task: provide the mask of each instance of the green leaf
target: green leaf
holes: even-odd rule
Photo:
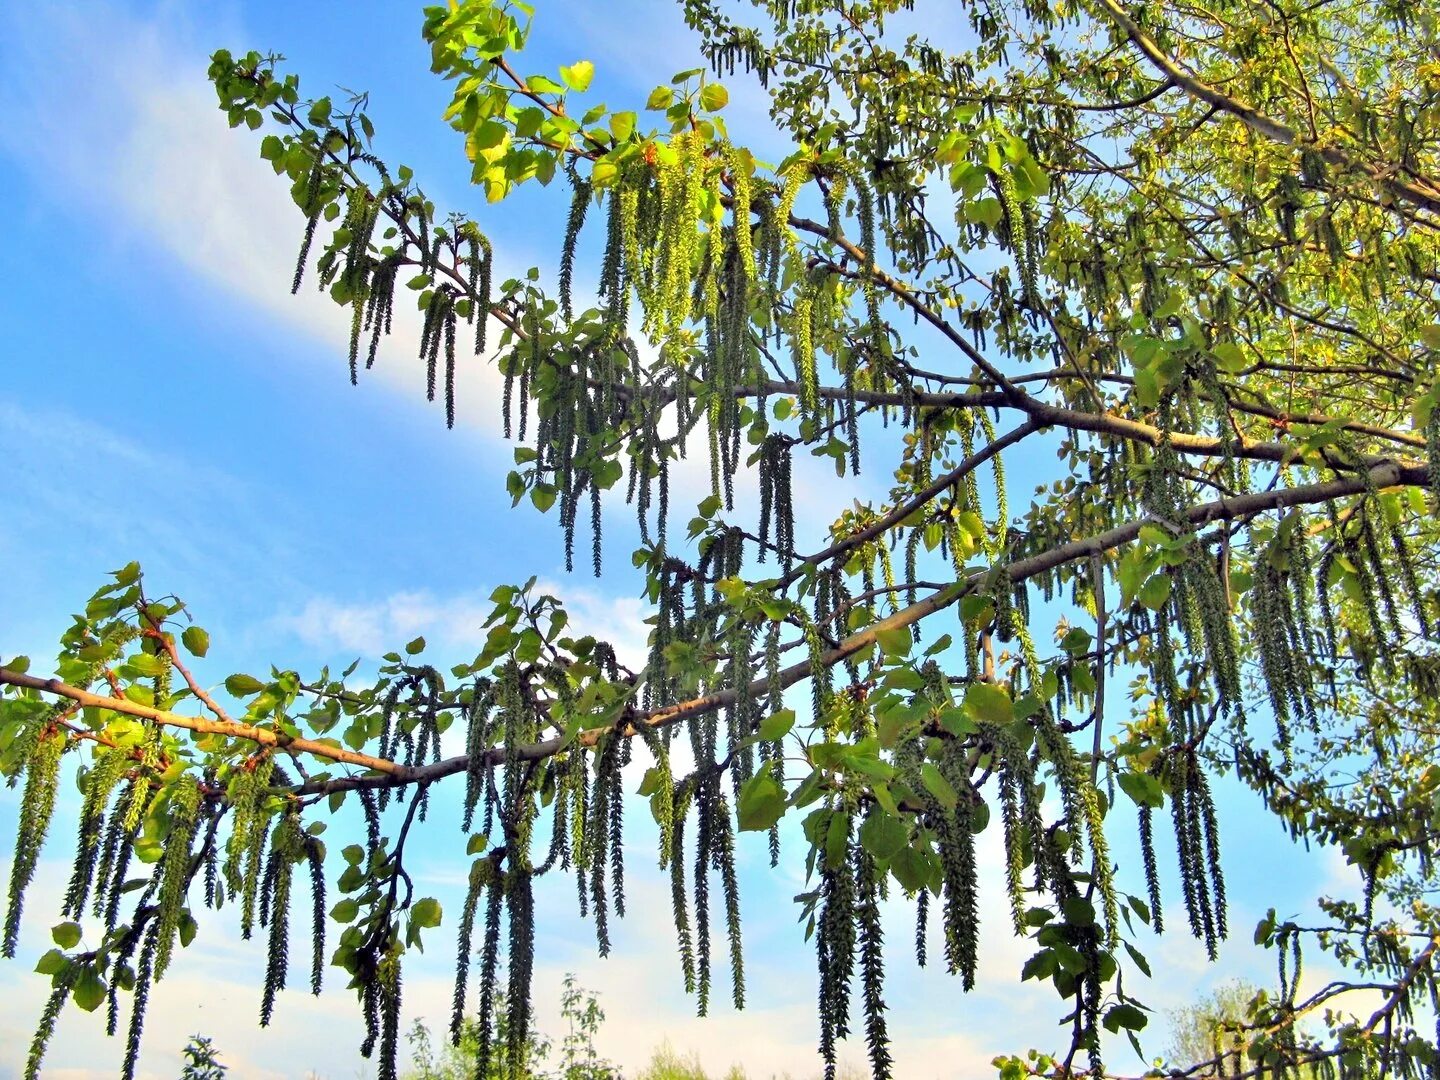
[[[1120,773],[1117,779],[1119,786],[1137,806],[1143,807],[1160,808],[1163,804],[1163,795],[1159,780],[1147,773],[1129,771]]]
[[[1151,977],[1152,973],[1146,957],[1135,948],[1129,941],[1123,943],[1130,957],[1135,964],[1147,977]]]
[[[86,965],[72,988],[71,995],[76,1005],[84,1011],[93,1012],[106,999],[107,986],[93,966]]]
[[[634,132],[637,121],[637,114],[631,111],[613,113],[610,119],[610,127],[614,140],[618,143],[627,141]]]
[[[673,92],[669,86],[656,86],[647,99],[645,109],[655,111],[664,110],[668,108],[673,98]]]
[[[859,836],[862,846],[871,854],[880,859],[888,859],[908,843],[908,831],[903,822],[881,808],[873,808],[859,829]]]
[[[713,82],[706,84],[701,90],[699,98],[702,109],[712,112],[721,110],[728,104],[729,98],[728,92],[722,84]]]
[[[779,709],[760,723],[758,731],[761,738],[768,741],[775,741],[783,738],[792,729],[796,719],[796,715],[793,709]]]
[[[558,493],[555,487],[546,483],[537,483],[531,488],[530,497],[533,505],[542,513],[547,512],[555,503]]]
[[[566,86],[577,92],[583,92],[587,90],[593,78],[595,68],[593,62],[586,60],[581,60],[572,65],[559,67],[559,73]]]
[[[350,923],[358,916],[359,906],[357,901],[353,898],[347,898],[335,903],[330,912],[331,918],[341,923]]]
[[[41,956],[36,965],[35,972],[44,975],[54,975],[64,970],[69,963],[68,958],[58,949],[51,949]]]
[[[784,814],[786,807],[785,792],[768,768],[752,777],[742,788],[738,802],[737,813],[740,831],[765,831],[777,823]]]
[[[1217,366],[1224,372],[1234,374],[1243,371],[1247,364],[1246,358],[1238,345],[1232,342],[1220,342],[1211,347],[1211,352],[1217,362]]]
[[[891,861],[890,868],[896,879],[908,893],[914,893],[927,886],[930,874],[929,860],[912,845],[907,845],[896,852]]]
[[[257,679],[250,675],[237,673],[227,677],[224,684],[228,693],[236,697],[244,697],[252,695],[264,689],[264,684]]]
[[[921,767],[921,779],[926,789],[947,809],[953,809],[958,803],[959,796],[954,787],[933,763],[927,762]]]
[[[909,626],[889,629],[879,630],[876,635],[882,651],[886,657],[907,657],[913,644],[913,637]]]
[[[1148,1017],[1139,1008],[1129,1004],[1119,1004],[1112,1007],[1106,1012],[1103,1023],[1106,1029],[1113,1033],[1117,1033],[1121,1029],[1132,1031],[1142,1030],[1148,1024]]]
[[[437,927],[441,924],[442,916],[442,907],[438,900],[428,897],[420,900],[415,904],[411,912],[411,920],[414,925],[424,928],[432,928]]]
[[[412,656],[417,655],[425,649],[426,645],[426,641],[423,636],[419,636],[407,643],[405,647],[406,654]]]
[[[1170,596],[1173,586],[1173,578],[1167,573],[1161,572],[1153,575],[1144,583],[1138,594],[1138,600],[1146,607],[1153,611],[1158,611],[1164,607]]]
[[[964,700],[965,709],[978,721],[1000,724],[1008,724],[1014,720],[1014,707],[1009,693],[1003,688],[992,683],[974,682],[967,688]]]
[[[62,949],[72,949],[78,944],[82,936],[81,926],[74,922],[62,922],[52,927],[52,941]]]
[[[209,635],[204,629],[193,625],[188,627],[183,631],[181,636],[183,645],[192,655],[203,658],[207,654],[209,646]]]

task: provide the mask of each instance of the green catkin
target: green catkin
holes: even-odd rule
[[[1033,308],[1038,304],[1038,288],[1035,267],[1029,256],[1035,249],[1034,241],[1030,237],[1032,227],[1021,205],[1013,176],[1008,169],[1002,167],[993,174],[996,190],[1002,207],[1009,236],[1009,243],[1020,278],[1022,302]]]
[[[1203,770],[1197,769],[1194,774],[1194,787],[1199,802],[1200,818],[1203,828],[1205,853],[1209,882],[1213,904],[1213,919],[1217,938],[1224,939],[1227,935],[1227,903],[1221,859],[1217,816],[1206,775]]]
[[[57,725],[52,731],[42,733],[31,749],[26,766],[26,782],[22,797],[9,888],[8,907],[4,931],[3,954],[5,958],[14,958],[17,946],[25,892],[33,877],[52,817],[58,790],[61,757],[67,747],[67,732]]]
[[[610,777],[611,790],[609,797],[609,824],[608,829],[610,856],[611,886],[614,907],[617,915],[623,919],[626,911],[625,902],[623,824],[624,791],[623,770],[629,762],[632,743],[629,739],[617,738],[616,762]]]
[[[697,1014],[707,1016],[711,981],[711,966],[709,873],[714,839],[714,825],[715,799],[710,780],[704,780],[696,785],[696,835],[693,894],[695,918],[696,982]],[[705,762],[705,758],[697,754],[697,763]]]
[[[39,1080],[45,1053],[62,1009],[80,975],[80,969],[78,965],[58,974],[32,1037],[23,1080]]]
[[[947,968],[953,974],[961,974],[963,990],[969,991],[974,989],[979,942],[978,879],[974,838],[971,826],[972,816],[971,797],[966,784],[955,810],[941,810],[936,818],[945,894],[943,917]]]
[[[677,946],[686,993],[695,994],[697,984],[694,946],[690,926],[685,881],[685,865],[683,845],[684,815],[690,800],[687,787],[683,796],[677,792],[674,826],[673,855],[670,862],[671,899],[673,920],[676,932]]]
[[[63,915],[76,919],[81,917],[93,882],[97,879],[96,865],[105,831],[105,818],[111,794],[132,761],[129,752],[122,749],[109,749],[100,754],[83,778],[84,797],[80,813],[76,855],[62,911]]]
[[[291,292],[297,294],[302,284],[304,271],[312,244],[322,208],[318,200],[324,170],[322,149],[317,146],[315,150],[311,169],[307,179],[302,207],[306,215],[306,223],[293,277]]]
[[[358,385],[359,358],[361,337],[363,330],[363,322],[365,305],[358,297],[352,301],[351,324],[348,353],[348,365],[350,382],[352,386]]]
[[[122,1080],[134,1080],[150,992],[157,937],[153,929],[146,934],[138,959],[134,983],[131,1017],[127,1032],[126,1049],[121,1072]]]
[[[224,897],[223,887],[219,881],[218,847],[216,843],[216,836],[221,817],[222,808],[214,805],[207,805],[202,811],[208,819],[207,833],[201,851],[204,900],[205,906],[210,909],[217,910],[223,905]],[[207,776],[206,781],[207,786],[213,786],[213,776]]]
[[[659,830],[659,869],[667,869],[676,853],[675,831],[674,783],[671,769],[668,748],[657,730],[650,724],[642,720],[634,725],[655,760],[653,790],[650,801]]]
[[[470,261],[472,273],[470,290],[474,305],[473,309],[476,327],[474,351],[476,355],[482,354],[486,346],[488,322],[492,307],[491,297],[493,273],[493,250],[490,241],[476,229],[471,235]],[[388,333],[389,316],[387,310],[387,329]]]
[[[880,310],[879,285],[876,278],[877,245],[875,227],[874,196],[868,182],[861,171],[856,169],[851,177],[856,189],[857,214],[861,229],[860,246],[864,259],[861,282],[870,336],[870,344],[877,365],[881,363],[887,350],[887,334]]]
[[[653,297],[649,287],[650,277],[642,263],[639,219],[641,190],[639,182],[628,178],[612,196],[609,219],[612,236],[602,266],[602,295],[609,301],[608,316],[618,333],[623,333],[628,313],[630,286],[634,286],[639,295],[642,311],[648,311],[653,303]],[[603,285],[606,273],[611,276],[608,291]]]
[[[1426,448],[1426,464],[1427,476],[1432,495],[1436,500],[1440,500],[1440,404],[1431,409],[1425,428]]]
[[[287,813],[272,835],[270,859],[274,867],[268,899],[270,912],[270,935],[267,945],[267,963],[260,1015],[260,1027],[267,1027],[272,1017],[276,995],[286,986],[288,968],[289,912],[294,860],[303,852],[303,836],[297,814]]]
[[[317,837],[307,836],[305,840],[305,854],[310,876],[312,895],[312,917],[311,938],[312,948],[310,985],[312,995],[319,996],[323,986],[323,974],[326,962],[326,926],[327,922],[326,891],[323,863],[323,844]]]
[[[1426,610],[1426,604],[1411,550],[1398,519],[1392,521],[1382,508],[1380,519],[1388,534],[1395,564],[1399,568],[1401,582],[1404,587],[1406,600],[1409,606],[1411,615],[1419,629],[1422,637],[1428,638],[1432,637],[1432,626]]]
[[[732,190],[733,228],[736,243],[739,266],[746,280],[753,281],[757,274],[751,222],[752,190],[749,163],[738,149],[727,143],[724,150],[724,159]]]
[[[720,282],[725,262],[724,254],[725,244],[724,213],[721,172],[715,170],[709,172],[705,192],[708,205],[706,212],[705,256],[698,286],[701,296],[701,311],[711,326],[706,338],[713,344],[716,336],[714,325],[720,317]],[[720,385],[725,391],[729,389],[722,378]]]
[[[445,365],[444,384],[444,399],[447,429],[453,429],[455,422],[455,393],[457,317],[453,303],[447,305],[443,324]]]
[[[133,850],[135,829],[125,829],[126,814],[121,814],[121,805],[128,811],[129,804],[142,791],[141,800],[148,797],[148,781],[137,780],[132,783],[120,805],[112,812],[111,823],[107,829],[106,844],[102,857],[102,866],[99,876],[100,887],[96,891],[91,913],[102,918],[107,931],[112,931],[118,926],[122,891]]]
[[[831,178],[828,188],[822,187],[823,201],[827,216],[828,237],[832,240],[839,240],[844,232],[842,220],[845,196],[848,188],[848,180],[843,172]]]
[[[268,755],[238,764],[233,770],[227,786],[227,794],[231,807],[231,831],[226,847],[226,858],[221,870],[231,894],[239,894],[242,888],[244,861],[252,842],[251,837],[261,813],[261,808],[273,769],[273,758]],[[361,796],[362,801],[375,799],[373,794],[367,791]]]
[[[593,188],[589,180],[572,173],[571,180],[573,194],[563,244],[559,272],[559,292],[562,313],[567,323],[573,320],[572,286],[575,256],[580,233],[583,227]]]
[[[396,946],[381,962],[377,970],[377,980],[379,984],[382,1029],[380,1039],[380,1060],[377,1072],[378,1080],[398,1080],[397,1059],[400,1021],[403,998],[402,968],[399,950]]]
[[[797,161],[786,171],[782,188],[771,225],[776,239],[797,263],[803,262],[796,235],[789,223],[800,189],[809,178],[811,169],[808,162]],[[779,254],[778,250],[771,261],[770,276],[777,274]],[[774,291],[773,279],[770,290]]]
[[[512,1075],[521,1074],[530,1041],[531,1013],[531,988],[535,939],[534,928],[533,879],[527,870],[518,867],[512,870],[506,898],[509,929],[509,945],[507,957],[507,1059]]]
[[[493,1045],[496,1033],[496,996],[504,879],[497,862],[493,861],[486,885],[485,906],[485,930],[481,952],[480,991],[477,1049],[477,1076],[486,1077],[491,1075]],[[459,1033],[452,1033],[452,1042],[459,1046]]]
[[[191,875],[191,850],[195,837],[202,795],[198,782],[188,777],[177,785],[171,797],[172,813],[169,832],[159,866],[160,888],[155,928],[156,948],[154,963],[154,976],[157,981],[162,978],[168,967],[185,908],[186,895]]]
[[[822,872],[821,893],[823,905],[816,933],[820,976],[819,1010],[821,1025],[820,1053],[826,1064],[826,1080],[835,1080],[836,1041],[849,1033],[849,986],[854,964],[855,930],[855,881],[848,867],[849,839],[847,830],[844,847],[846,854],[835,866],[826,865]]]
[[[736,1010],[743,1010],[745,1001],[745,983],[739,893],[731,815],[723,795],[716,794],[717,806],[715,814],[716,840],[714,847],[715,860],[721,876],[722,892],[725,908],[726,927],[731,967],[732,1001]]]
[[[794,300],[791,322],[792,355],[795,368],[802,414],[805,419],[819,422],[819,388],[817,363],[813,338],[813,321],[815,302],[814,290],[807,284]]]
[[[929,895],[928,890],[922,887],[919,891],[916,899],[915,950],[917,966],[923,969],[927,962],[927,942]]]
[[[264,854],[270,830],[270,822],[267,816],[251,829],[249,847],[246,851],[240,893],[242,938],[249,940],[255,921],[256,909],[264,866]]]
[[[873,1077],[877,1080],[889,1080],[893,1063],[889,1047],[888,1029],[885,1016],[883,938],[880,910],[880,875],[874,859],[860,844],[853,848],[857,891],[856,919],[858,930],[861,974],[867,1045]]]
[[[605,744],[598,754],[590,826],[586,833],[590,854],[590,899],[593,909],[598,952],[603,957],[609,955],[610,943],[608,928],[609,907],[605,881],[610,845],[617,840],[608,832],[611,820],[609,802],[614,790],[611,774],[618,769],[617,737],[611,736],[605,740]]]
[[[1026,906],[1024,895],[1023,870],[1024,866],[1022,822],[1015,770],[1009,765],[1010,759],[1007,755],[1002,759],[998,782],[1006,861],[1006,883],[1012,918],[1012,925],[1017,935],[1024,935]]]
[[[1364,553],[1380,595],[1389,624],[1397,641],[1405,637],[1405,629],[1401,620],[1392,580],[1393,572],[1382,555],[1373,519],[1377,512],[1383,516],[1384,510],[1378,506],[1378,501],[1371,501],[1358,516],[1360,524],[1360,532]],[[1375,628],[1377,637],[1382,635],[1377,624]]]
[[[1139,824],[1138,828],[1151,917],[1151,924],[1157,934],[1163,933],[1163,909],[1159,883],[1158,866],[1155,853],[1153,834],[1153,807],[1147,805],[1139,806]]]

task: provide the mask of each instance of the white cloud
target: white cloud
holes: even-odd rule
[[[6,18],[8,72],[0,81],[0,109],[8,118],[0,134],[0,147],[48,188],[106,223],[108,243],[155,247],[203,281],[280,326],[297,329],[323,347],[324,362],[343,370],[350,315],[313,287],[313,276],[293,297],[289,290],[303,222],[289,196],[289,184],[258,157],[258,135],[229,129],[205,75],[204,51],[172,12],[151,24],[100,5],[81,9],[38,5],[14,9]],[[395,334],[382,345],[374,376],[394,384],[412,406],[423,391],[423,369],[415,359],[420,327],[415,305],[402,301],[395,306]],[[458,419],[498,435],[499,416],[493,404],[501,381],[493,365],[461,358]],[[497,250],[497,278],[515,274],[529,252],[509,242]],[[54,43],[65,41],[66,63],[55,63]]]
[[[427,590],[398,592],[372,601],[347,601],[325,596],[310,597],[298,610],[275,615],[272,625],[324,654],[356,654],[370,659],[422,635],[445,659],[473,656],[483,645],[485,634],[483,626],[493,607],[486,589],[442,598]],[[614,644],[620,661],[633,668],[644,665],[647,649],[646,607],[639,599],[609,596],[595,589],[540,580],[533,586],[533,595],[553,594],[561,598],[570,616],[567,635],[591,635]]]

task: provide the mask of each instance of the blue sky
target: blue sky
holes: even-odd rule
[[[213,48],[279,50],[315,95],[339,85],[369,89],[381,156],[412,165],[436,202],[472,211],[490,233],[505,272],[554,267],[564,215],[563,194],[535,189],[492,209],[470,189],[458,138],[439,120],[449,89],[429,74],[418,4],[225,3],[202,5],[97,3],[10,5],[0,17],[0,182],[11,239],[0,251],[0,316],[7,331],[0,359],[0,568],[0,657],[29,652],[42,668],[58,632],[108,570],[139,558],[154,585],[181,595],[214,639],[206,679],[276,663],[306,671],[385,651],[423,633],[446,662],[473,657],[491,588],[536,574],[570,602],[574,622],[633,651],[644,643],[638,580],[627,569],[633,530],[624,507],[608,513],[607,577],[565,576],[557,529],[527,508],[511,512],[502,484],[511,451],[499,438],[494,376],[476,364],[462,374],[461,425],[447,433],[402,342],[383,351],[378,371],[352,390],[344,373],[345,317],[315,291],[287,292],[298,226],[284,186],[255,155],[258,136],[227,130],[203,74]],[[796,869],[769,870],[760,844],[741,850],[751,1008],[696,1020],[681,987],[669,929],[668,898],[641,829],[630,862],[633,916],[619,928],[614,957],[600,962],[566,880],[544,889],[537,988],[543,1027],[556,1032],[560,976],[570,970],[601,995],[609,1016],[601,1048],[620,1064],[639,1065],[662,1039],[699,1052],[717,1073],[738,1062],[756,1076],[815,1073],[814,969],[790,900],[803,884]],[[143,1074],[173,1077],[186,1035],[212,1035],[239,1077],[364,1076],[354,1003],[334,978],[322,999],[291,992],[268,1032],[254,1027],[263,949],[239,942],[227,913],[203,918],[201,936],[154,994]],[[976,993],[894,949],[889,992],[900,1077],[976,1075],[994,1053],[1055,1044],[1053,994],[1015,981],[1029,948],[1005,935],[997,850],[986,846],[988,951]],[[1245,799],[1228,793],[1225,829],[1235,937],[1220,966],[1206,966],[1200,946],[1176,934],[1140,943],[1161,976],[1141,994],[1159,1008],[1176,1005],[1234,974],[1263,979],[1267,961],[1248,947],[1249,929],[1282,879],[1295,912],[1345,883],[1334,860],[1305,858]],[[542,0],[527,71],[593,58],[598,98],[632,107],[695,55],[676,6],[661,0],[595,4]],[[73,819],[62,812],[31,904],[21,960],[0,965],[0,1080],[16,1074],[46,987],[29,969],[48,943],[47,902],[63,884]],[[52,1048],[47,1076],[111,1076],[123,1050],[93,1016],[68,1013]],[[448,828],[442,803],[420,854],[422,885],[457,913],[466,863],[460,831]],[[449,924],[408,974],[409,1014],[443,1027],[453,966]],[[820,537],[829,501],[874,495],[880,480],[840,482],[817,471],[804,477],[800,525]],[[736,77],[728,119],[735,138],[782,157],[760,98]],[[0,789],[0,870],[7,872],[17,795]],[[895,907],[886,930],[899,943],[911,936],[908,911]]]

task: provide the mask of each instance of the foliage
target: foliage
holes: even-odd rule
[[[1186,927],[1213,956],[1230,929],[1213,783],[1235,775],[1300,838],[1340,846],[1368,884],[1365,904],[1324,903],[1317,921],[1262,920],[1254,939],[1277,955],[1278,988],[1254,1014],[1245,1045],[1191,1067],[1234,1075],[1419,1075],[1437,1067],[1425,1010],[1435,1002],[1436,689],[1440,305],[1440,85],[1434,16],[1409,0],[1350,5],[1014,0],[961,3],[969,28],[959,47],[917,34],[896,0],[754,0],[755,26],[713,0],[682,2],[713,68],[681,73],[632,111],[590,103],[591,62],[520,75],[531,10],[503,0],[459,1],[424,14],[433,68],[455,91],[447,114],[489,202],[530,181],[571,188],[558,280],[494,280],[491,246],[474,220],[436,208],[407,169],[384,164],[361,99],[307,99],[276,57],[216,52],[209,72],[232,126],[267,128],[259,150],[289,186],[305,223],[293,287],[310,276],[351,314],[350,379],[369,368],[407,293],[424,312],[418,357],[452,425],[462,339],[503,373],[502,423],[516,444],[508,492],[558,519],[569,563],[588,523],[591,569],[602,570],[602,501],[634,505],[651,627],[649,659],[633,671],[530,583],[497,588],[484,646],[447,675],[425,661],[423,639],[385,656],[373,686],[357,691],[331,673],[232,674],[221,702],[186,665],[211,647],[180,601],[146,591],[137,565],[119,570],[64,633],[52,678],[15,659],[1,669],[0,768],[25,785],[3,945],[10,955],[67,756],[81,763],[82,808],[74,876],[41,971],[54,985],[30,1054],[34,1076],[61,1007],[130,1009],[123,1075],[133,1077],[149,988],[197,932],[196,908],[231,900],[243,933],[268,937],[262,1024],[289,977],[290,908],[309,880],[315,992],[328,948],[357,996],[382,1079],[395,1076],[405,956],[443,921],[437,901],[414,895],[404,856],[436,782],[464,783],[471,887],[459,917],[453,1038],[461,1039],[478,939],[476,1064],[520,1069],[529,1053],[537,880],[569,872],[602,955],[625,908],[624,777],[634,758],[672,880],[679,967],[703,1014],[724,965],[736,1007],[746,998],[735,854],[740,832],[764,832],[775,863],[783,817],[803,826],[801,919],[817,950],[820,1053],[833,1076],[839,1039],[863,1031],[874,1076],[892,1075],[880,902],[902,896],[916,906],[918,957],[937,954],[968,990],[976,983],[980,889],[1004,890],[1014,932],[1035,942],[1022,977],[1050,982],[1061,1000],[1068,1045],[997,1061],[1003,1075],[1105,1073],[1105,1033],[1136,1036],[1149,1017],[1134,992],[1147,933],[1163,929],[1156,817],[1170,819]],[[887,494],[837,508],[825,542],[808,554],[793,487],[813,457],[845,477],[865,468],[894,478]],[[772,166],[734,139],[722,116],[737,68],[760,82],[792,151]],[[367,829],[332,857],[309,812],[318,803],[361,808]],[[1059,460],[1018,514],[1006,485],[1005,452]],[[709,489],[678,536],[674,470],[689,455],[709,463]],[[593,305],[574,292],[584,228],[604,233]],[[1347,974],[1308,998],[1299,994],[1303,955],[1320,949]],[[1002,830],[1006,880],[978,880],[975,835]],[[1133,826],[1140,865],[1117,866],[1108,837]],[[1382,994],[1373,1014],[1349,1003],[1364,985]],[[442,758],[441,738],[453,725],[466,751]],[[756,476],[758,508],[736,491],[743,475]]]
[[[1260,987],[1237,980],[1220,986],[1199,1001],[1169,1011],[1170,1041],[1166,1049],[1166,1059],[1176,1062],[1189,1062],[1205,1060],[1215,1054],[1217,1037],[1223,1038],[1230,1027],[1242,1025],[1251,1011],[1250,1006],[1262,992]]]
[[[191,1038],[182,1051],[185,1061],[180,1080],[222,1080],[229,1068],[219,1062],[219,1053],[215,1048],[211,1039],[197,1034]]]
[[[566,974],[562,996],[562,1015],[567,1031],[559,1047],[559,1060],[553,1069],[548,1064],[556,1047],[552,1040],[533,1030],[528,1033],[526,1046],[517,1068],[498,1060],[491,1061],[481,1077],[486,1080],[619,1080],[619,1072],[599,1054],[595,1042],[605,1018],[597,997],[579,986],[574,974]],[[467,1017],[462,1020],[459,1038],[441,1045],[437,1054],[429,1028],[418,1018],[405,1036],[411,1048],[411,1068],[404,1074],[407,1080],[465,1080],[476,1075],[476,1058],[481,1037],[480,1021]],[[498,1043],[508,1042],[504,1027],[508,1013],[501,1000],[497,1004]]]
[[[642,1071],[636,1075],[635,1080],[710,1080],[710,1076],[703,1067],[697,1054],[681,1057],[667,1043],[653,1051],[650,1061]],[[737,1067],[732,1067],[723,1080],[745,1080],[745,1073]]]

